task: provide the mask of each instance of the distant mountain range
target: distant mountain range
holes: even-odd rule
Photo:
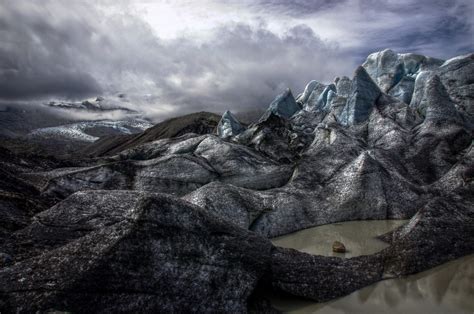
[[[100,112],[109,111],[124,111],[128,113],[138,113],[138,111],[129,108],[124,106],[124,102],[119,100],[125,98],[125,94],[121,94],[115,99],[100,97],[88,99],[80,102],[55,102],[53,101],[46,104],[48,106],[54,108],[74,110],[83,111],[96,111]]]

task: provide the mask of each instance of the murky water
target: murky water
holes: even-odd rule
[[[454,261],[449,262],[424,272],[404,278],[398,279],[385,280],[357,291],[347,296],[325,303],[317,303],[294,297],[271,297],[272,304],[277,309],[286,313],[391,313],[415,314],[432,313],[465,313],[474,314],[474,255],[470,255]],[[288,235],[273,239],[273,244],[284,247],[289,247],[313,254],[348,257],[374,253],[386,247],[385,243],[374,238],[403,224],[403,221],[360,221],[334,224],[307,229]],[[346,254],[340,254],[332,253],[332,244],[335,240],[343,242],[348,250]]]
[[[318,255],[346,257],[373,254],[389,246],[388,244],[375,238],[377,236],[397,228],[409,220],[382,220],[380,221],[355,221],[332,224],[302,230],[297,232],[272,239],[274,245],[286,248],[293,248],[303,252]],[[332,245],[334,241],[342,242],[346,248],[346,253],[332,253]]]

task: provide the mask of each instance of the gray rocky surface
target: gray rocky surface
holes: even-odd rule
[[[68,162],[0,152],[1,175],[0,180],[0,312],[31,312],[52,310],[79,312],[181,311],[192,312],[273,312],[260,291],[270,289],[320,301],[331,300],[380,280],[412,274],[464,255],[474,253],[474,172],[472,103],[474,75],[472,54],[443,61],[413,54],[398,54],[387,50],[370,55],[362,67],[357,68],[352,78],[342,77],[327,85],[312,80],[295,100],[289,90],[278,96],[259,120],[242,130],[230,113],[223,116],[219,125],[216,115],[201,113],[169,120],[138,136],[92,144],[93,157]],[[293,250],[273,247],[267,238],[319,225],[350,220],[410,218],[406,225],[381,237],[391,245],[379,253],[347,259],[309,255]]]
[[[300,110],[300,106],[297,103],[290,89],[287,89],[286,91],[277,96],[274,100],[269,106],[266,112],[262,116],[258,122],[263,122],[267,120],[271,115],[275,115],[282,118],[287,119]]]
[[[352,81],[350,94],[345,107],[339,117],[340,123],[344,125],[351,125],[360,123],[366,121],[372,110],[378,98],[381,94],[379,88],[372,80],[363,67],[359,67],[355,72],[354,77]]]
[[[78,313],[105,312],[109,313],[142,311],[149,312],[246,312],[247,302],[259,279],[268,267],[272,245],[268,240],[228,223],[188,203],[165,195],[126,191],[95,191],[77,193],[57,205],[35,217],[35,221],[26,229],[15,235],[17,239],[17,262],[10,267],[0,269],[0,309],[14,309],[20,312],[43,311],[49,309]],[[32,247],[22,249],[22,239],[35,239]]]
[[[217,132],[218,136],[222,138],[226,138],[240,134],[244,129],[244,128],[237,119],[230,111],[226,111],[223,115],[217,127]]]
[[[414,84],[414,80],[419,73],[423,71],[428,71],[437,68],[443,64],[443,60],[428,57],[410,53],[402,54],[398,54],[388,48],[386,50],[369,55],[363,66],[372,78],[379,86],[382,91],[398,97],[407,103],[411,102]]]

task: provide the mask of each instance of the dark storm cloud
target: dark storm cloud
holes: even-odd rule
[[[266,10],[276,11],[287,15],[294,16],[302,16],[309,15],[325,10],[329,9],[334,8],[342,4],[347,2],[349,0],[295,0],[291,1],[283,0],[257,0],[255,1],[249,1],[249,5],[254,5]]]
[[[54,94],[72,97],[100,91],[100,87],[92,75],[83,70],[80,56],[76,55],[74,46],[82,42],[90,35],[91,31],[88,26],[74,20],[66,21],[57,20],[48,10],[35,11],[35,6],[21,5],[16,6],[14,1],[0,3],[0,36],[1,40],[0,53],[0,96],[7,99],[37,97]]]
[[[334,30],[339,30],[340,36],[336,40],[342,44],[355,41],[347,52],[359,63],[363,61],[369,53],[387,48],[393,49],[399,52],[413,52],[441,58],[447,58],[474,51],[474,1],[470,0],[351,0],[329,1],[321,0],[313,1],[305,0],[293,1],[271,0],[257,0],[252,2],[254,7],[260,7],[261,11],[270,12],[284,16],[293,16],[298,17],[305,21],[312,21],[311,26],[319,30],[318,34],[323,37]],[[327,26],[328,19],[333,23]]]
[[[259,23],[229,21],[215,26],[211,33],[201,38],[183,35],[170,40],[161,40],[145,21],[132,10],[129,2],[56,1],[52,0],[36,1],[0,1],[0,99],[17,100],[60,97],[81,98],[94,95],[121,92],[150,95],[141,108],[157,115],[170,115],[199,110],[221,111],[228,108],[242,110],[266,106],[276,94],[288,86],[296,93],[303,89],[306,82],[313,79],[328,82],[336,75],[347,75],[373,51],[390,48],[400,52],[414,52],[445,58],[473,51],[473,2],[469,0],[443,1],[414,0],[298,1],[262,0],[242,3],[243,10],[247,10]],[[268,25],[277,23],[286,18],[287,31],[277,32]],[[198,4],[188,0],[187,5]]]
[[[65,70],[54,73],[49,72],[55,68],[45,69],[37,69],[25,75],[18,75],[22,68],[13,68],[3,69],[0,79],[1,95],[3,99],[30,98],[47,96],[48,95],[54,95],[63,96],[67,98],[77,98],[100,93],[102,90],[93,77],[89,74],[85,73]],[[0,52],[0,58],[3,56]]]
[[[168,107],[168,111],[222,110],[228,108],[245,109],[266,106],[275,95],[288,86],[298,91],[311,79],[332,80],[334,72],[343,72],[352,66],[351,62],[337,59],[338,49],[336,45],[321,41],[309,27],[298,25],[279,35],[269,31],[265,25],[255,26],[239,23],[228,24],[216,28],[205,43],[188,37],[164,41],[157,38],[147,24],[135,16],[123,13],[107,17],[99,9],[84,2],[72,2],[46,1],[41,3],[11,2],[1,5],[2,18],[1,35],[2,41],[0,79],[0,97],[4,99],[24,99],[42,97],[85,97],[101,92],[106,93],[123,91],[140,94],[153,93],[158,106]]]
[[[323,81],[332,81],[334,70],[341,72],[352,67],[351,63],[337,59],[338,49],[320,40],[311,29],[303,25],[296,26],[290,29],[282,36],[278,36],[263,27],[255,28],[241,23],[217,29],[212,43],[199,46],[175,42],[171,47],[177,60],[193,60],[193,62],[182,62],[175,69],[175,74],[182,80],[179,89],[170,82],[165,83],[168,88],[164,91],[167,99],[175,99],[177,103],[196,106],[202,108],[215,108],[219,110],[226,107],[243,108],[248,109],[268,105],[274,96],[288,86],[297,92],[302,89],[309,80],[316,78]]]
[[[54,96],[73,97],[84,97],[115,89],[120,89],[135,79],[132,75],[141,76],[158,69],[163,73],[172,69],[162,59],[163,50],[159,40],[145,23],[135,17],[124,14],[107,16],[90,1],[8,1],[0,3],[0,39],[2,44],[0,48],[0,98],[7,99],[23,98],[23,99]]]
[[[367,20],[372,21],[363,26],[368,31],[363,41],[367,48],[359,51],[360,59],[364,58],[368,52],[384,49],[388,47],[400,52],[412,52],[442,58],[448,58],[474,51],[474,2],[470,0],[402,0],[398,1],[390,0],[361,0],[357,8],[353,8],[357,15],[365,14]]]

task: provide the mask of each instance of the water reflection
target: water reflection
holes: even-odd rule
[[[270,297],[274,307],[283,312],[290,313],[415,313],[474,313],[474,255],[470,255],[442,265],[427,271],[400,279],[385,280],[357,291],[347,296],[325,303],[317,303],[288,296],[274,296]],[[337,240],[343,242],[350,251],[344,256],[352,256],[374,253],[387,245],[372,237],[382,234],[404,223],[400,221],[384,221],[372,222],[363,221],[329,225],[309,229],[275,239],[274,244],[286,247],[290,247],[310,253],[324,255],[333,255],[331,249],[332,241]]]

